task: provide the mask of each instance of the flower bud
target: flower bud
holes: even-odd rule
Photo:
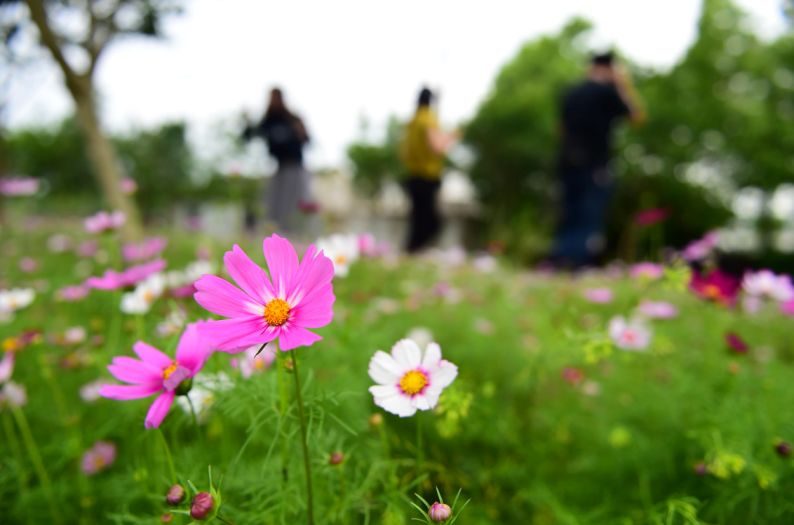
[[[173,514],[167,512],[167,513],[162,514],[160,518],[161,523],[172,523],[174,518]]]
[[[209,517],[214,506],[214,501],[212,495],[207,492],[199,492],[194,497],[191,503],[190,510],[190,517],[196,520],[203,520]]]
[[[172,506],[176,506],[182,503],[185,499],[186,494],[185,490],[182,486],[178,484],[174,484],[168,491],[166,497],[166,501],[168,505]]]
[[[696,463],[693,468],[694,472],[697,476],[704,476],[708,474],[708,467],[706,463],[702,461]]]
[[[779,456],[785,458],[789,457],[792,451],[792,445],[785,441],[781,441],[776,444],[775,449]]]
[[[330,455],[329,460],[329,464],[333,466],[339,465],[344,461],[345,457],[344,458],[344,453],[340,451],[335,451]]]
[[[370,416],[369,420],[369,424],[372,429],[380,427],[383,423],[383,418],[382,414],[378,413],[374,413]]]
[[[450,518],[452,511],[450,507],[446,504],[437,502],[434,502],[428,511],[428,514],[431,520],[435,522],[443,522]]]

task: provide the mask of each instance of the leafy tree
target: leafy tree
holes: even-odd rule
[[[383,142],[378,144],[363,140],[354,143],[349,146],[347,152],[348,157],[352,164],[353,168],[354,183],[371,196],[378,191],[385,180],[398,177],[403,170],[398,153],[402,132],[402,125],[396,117],[391,117],[388,122],[386,136]]]
[[[127,215],[126,234],[132,236],[138,235],[140,228],[138,213],[133,201],[122,192],[120,184],[122,177],[121,165],[114,147],[102,128],[98,112],[94,82],[96,69],[101,57],[113,40],[123,35],[135,35],[154,36],[159,34],[159,25],[163,16],[176,10],[176,5],[170,0],[110,0],[101,2],[90,0],[24,0],[25,10],[20,0],[3,0],[0,4],[6,12],[13,10],[13,16],[4,17],[10,21],[4,32],[6,46],[13,46],[21,35],[37,33],[40,45],[46,49],[61,71],[65,85],[74,102],[78,121],[85,139],[87,155],[107,203]]]

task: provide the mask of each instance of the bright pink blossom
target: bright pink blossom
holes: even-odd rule
[[[165,248],[167,244],[167,239],[160,237],[154,237],[146,239],[140,243],[131,243],[125,244],[122,248],[122,253],[124,260],[129,262],[134,261],[140,261],[150,259],[160,254]]]
[[[103,211],[101,211],[94,215],[89,217],[84,220],[84,226],[87,232],[92,233],[100,233],[120,228],[126,222],[126,217],[122,211],[115,211],[110,213]]]
[[[224,262],[227,270],[239,288],[214,275],[205,275],[195,282],[196,289],[195,300],[206,309],[229,319],[209,322],[202,327],[202,335],[212,341],[218,349],[232,353],[239,352],[250,346],[277,340],[282,351],[302,346],[309,346],[322,338],[307,329],[325,326],[332,320],[334,297],[332,285],[334,270],[331,260],[310,244],[300,264],[292,243],[274,234],[262,242],[269,273],[257,265],[236,245],[224,255]]]
[[[166,261],[159,259],[151,262],[131,267],[121,272],[116,272],[112,270],[106,271],[104,275],[100,277],[90,277],[85,281],[85,285],[91,288],[106,290],[114,290],[133,286],[142,281],[151,275],[161,271],[166,267]]]
[[[786,302],[784,302],[780,303],[780,309],[783,314],[790,316],[794,316],[794,299],[791,300]]]
[[[611,289],[607,288],[592,288],[584,290],[583,295],[586,300],[593,303],[600,304],[604,304],[611,303],[613,299],[613,293]]]
[[[141,341],[134,344],[133,349],[140,359],[123,356],[115,357],[108,369],[115,378],[130,384],[126,385],[105,385],[99,390],[103,397],[119,400],[132,400],[157,395],[146,416],[145,428],[157,428],[166,416],[178,393],[183,394],[189,390],[191,380],[202,368],[212,349],[206,340],[198,334],[205,322],[197,322],[187,326],[177,345],[175,360],[159,350]]]

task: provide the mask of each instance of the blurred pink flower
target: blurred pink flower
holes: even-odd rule
[[[585,375],[583,371],[579,368],[575,367],[566,367],[562,370],[561,375],[564,381],[572,385],[576,385],[580,383],[585,379]]]
[[[126,219],[124,213],[120,211],[109,212],[101,211],[96,214],[85,219],[84,224],[85,230],[90,233],[100,233],[117,229],[125,223]]]
[[[782,303],[780,303],[780,309],[783,314],[790,316],[794,316],[794,299],[790,300]]]
[[[682,257],[686,260],[692,262],[702,260],[712,253],[718,244],[719,236],[718,232],[713,231],[706,234],[700,239],[693,241],[684,248],[682,252]]]
[[[377,242],[374,237],[371,233],[362,233],[358,235],[358,246],[359,252],[362,256],[369,257],[375,257],[379,255]]]
[[[7,178],[0,178],[0,194],[10,197],[25,196],[30,196],[35,194],[39,191],[40,183],[38,179],[31,177],[9,177]]]
[[[145,417],[145,425],[147,429],[159,427],[169,410],[177,394],[186,394],[190,387],[191,379],[201,370],[212,351],[212,347],[199,334],[200,328],[207,322],[197,322],[187,326],[178,343],[174,360],[159,350],[141,341],[136,342],[133,348],[139,359],[123,356],[115,357],[108,369],[116,379],[131,384],[127,385],[104,385],[100,390],[100,395],[107,398],[119,400],[129,400],[143,398],[158,394]]]
[[[653,319],[670,319],[678,316],[678,308],[674,305],[668,302],[656,301],[649,301],[642,301],[637,310],[642,316]]]
[[[611,338],[617,347],[625,350],[636,351],[641,351],[646,349],[650,343],[652,334],[650,330],[644,323],[637,319],[628,321],[620,315],[610,320],[608,331]]]
[[[96,380],[82,386],[79,391],[80,397],[83,401],[87,403],[91,403],[97,400],[101,397],[100,392],[101,388],[106,384],[106,381],[100,380]]]
[[[236,358],[232,365],[238,367],[243,378],[249,378],[255,373],[262,372],[268,369],[276,359],[276,350],[271,346],[267,346],[259,353],[260,345],[255,345],[246,349],[241,358]]]
[[[122,192],[127,195],[133,194],[137,191],[138,187],[137,183],[133,178],[129,177],[124,177],[121,181],[120,187]]]
[[[590,288],[584,290],[583,297],[588,301],[592,303],[600,304],[604,304],[611,303],[613,299],[613,293],[611,289],[607,288]]]
[[[151,275],[162,271],[166,266],[166,261],[159,259],[154,261],[140,265],[133,266],[119,273],[112,270],[108,270],[100,277],[90,277],[85,281],[85,285],[91,288],[106,290],[114,290],[133,286],[142,281]]]
[[[713,301],[726,306],[733,306],[735,302],[740,289],[740,284],[738,279],[718,269],[715,269],[706,274],[696,272],[692,272],[690,284],[690,289],[697,295],[703,299]]]
[[[334,268],[330,259],[310,244],[299,264],[297,253],[289,241],[275,234],[263,240],[263,250],[270,274],[256,264],[236,245],[224,255],[224,262],[227,270],[239,288],[214,275],[205,275],[195,282],[196,289],[195,300],[209,311],[229,319],[208,322],[202,327],[201,334],[216,345],[220,350],[232,353],[239,352],[250,346],[278,340],[280,349],[285,351],[317,342],[322,338],[307,329],[325,326],[332,321],[334,297],[332,283]]]
[[[636,264],[631,267],[630,274],[631,277],[636,279],[655,280],[661,278],[664,274],[664,268],[662,265],[650,262],[642,262]]]
[[[124,260],[129,262],[136,261],[140,261],[150,259],[158,255],[164,250],[167,245],[167,239],[162,237],[154,237],[146,239],[140,243],[131,243],[125,244],[122,248],[122,253]]]
[[[84,474],[91,476],[109,468],[115,461],[117,452],[115,444],[104,441],[98,441],[89,449],[84,454],[81,461],[81,468]]]
[[[756,272],[749,272],[745,274],[742,283],[742,287],[747,294],[754,297],[770,299],[774,301],[783,302],[794,299],[794,285],[789,275],[778,275],[767,269],[763,269]]]
[[[98,248],[98,242],[93,239],[92,240],[82,241],[77,247],[76,252],[78,256],[85,258],[92,258],[96,255]]]
[[[31,273],[36,271],[39,267],[39,263],[34,259],[30,257],[24,257],[19,260],[19,267],[22,272],[27,273]]]
[[[71,247],[72,241],[70,237],[66,235],[62,234],[54,234],[48,238],[47,242],[47,246],[49,250],[53,253],[63,253]]]
[[[56,293],[57,298],[62,301],[71,302],[79,301],[87,296],[90,290],[86,285],[73,285],[61,288]]]
[[[739,335],[734,332],[729,332],[725,334],[725,341],[728,347],[736,353],[742,354],[746,354],[749,350],[749,346]]]
[[[651,226],[664,221],[669,217],[670,213],[668,209],[664,208],[650,208],[652,209],[641,210],[635,214],[634,219],[635,224],[642,226]]]
[[[16,352],[12,351],[5,351],[2,360],[0,360],[0,383],[4,383],[10,380],[13,373],[15,361]]]

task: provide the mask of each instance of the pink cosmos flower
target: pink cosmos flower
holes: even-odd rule
[[[768,269],[764,269],[756,272],[748,272],[744,277],[742,283],[742,287],[747,294],[754,297],[769,299],[774,301],[783,302],[794,299],[794,286],[789,275],[778,275]]]
[[[666,208],[652,208],[639,211],[635,214],[634,219],[635,224],[642,226],[651,226],[664,221],[669,217],[670,211]]]
[[[584,290],[583,295],[586,300],[592,303],[600,304],[604,304],[611,303],[613,299],[613,294],[611,289],[607,288],[592,288]]]
[[[34,259],[30,257],[22,257],[19,262],[19,267],[22,272],[27,273],[32,273],[36,271],[39,267],[39,263]]]
[[[96,214],[85,219],[84,224],[85,230],[90,233],[102,233],[108,231],[117,229],[125,223],[126,219],[124,213],[120,211],[109,212],[101,211]]]
[[[125,244],[122,248],[122,254],[125,261],[140,261],[150,259],[160,254],[165,248],[167,244],[167,239],[160,237],[153,237],[147,239],[140,243],[131,243]]]
[[[159,427],[172,405],[177,394],[184,394],[189,390],[192,378],[200,371],[211,352],[211,346],[199,334],[201,327],[207,322],[197,322],[187,326],[177,345],[176,358],[171,358],[159,350],[141,341],[134,344],[133,349],[140,359],[123,356],[115,357],[108,369],[113,376],[130,385],[104,385],[100,390],[100,395],[109,399],[128,400],[143,398],[158,394],[145,417],[145,425],[146,429]]]
[[[13,373],[16,352],[12,351],[5,352],[3,357],[0,361],[0,383],[4,383],[10,380]]]
[[[435,407],[443,390],[453,382],[457,375],[458,368],[449,361],[442,359],[440,346],[434,342],[427,345],[424,355],[417,344],[408,338],[396,342],[390,354],[378,350],[370,361],[368,370],[370,377],[378,384],[369,388],[374,398],[375,404],[387,411],[401,417],[413,416],[417,410],[429,410]]]
[[[729,332],[725,334],[725,341],[728,347],[736,353],[742,354],[746,354],[749,350],[749,346],[739,335],[734,332]]]
[[[39,191],[40,183],[38,179],[31,177],[9,177],[7,178],[0,178],[0,195],[11,197],[22,196],[30,196],[35,194]]]
[[[642,262],[632,266],[630,272],[630,276],[636,279],[655,280],[662,277],[664,273],[664,267],[659,264],[648,262]]]
[[[122,192],[127,195],[133,194],[137,191],[138,187],[136,182],[133,178],[129,177],[124,177],[121,181],[120,187]]]
[[[641,321],[636,319],[627,321],[621,316],[611,318],[608,329],[610,337],[618,348],[631,351],[642,351],[646,349],[650,343],[652,334],[649,328]]]
[[[783,314],[789,316],[794,316],[794,298],[792,300],[780,303],[780,309]]]
[[[706,234],[700,239],[694,241],[687,245],[682,252],[682,257],[686,260],[692,262],[702,260],[712,253],[718,244],[719,236],[718,232],[713,231]]]
[[[678,313],[678,308],[674,305],[668,302],[658,301],[642,301],[637,310],[644,317],[652,319],[669,319],[677,317]]]
[[[582,382],[585,378],[585,374],[580,368],[574,367],[566,367],[561,371],[561,376],[564,381],[572,385],[577,385]]]
[[[159,259],[151,262],[131,267],[121,272],[116,272],[112,270],[107,270],[102,277],[90,277],[85,281],[85,285],[91,288],[107,290],[114,290],[133,286],[142,281],[151,275],[161,271],[166,267],[166,261]]]
[[[270,275],[257,265],[236,245],[224,255],[224,262],[227,270],[239,288],[214,275],[203,275],[194,285],[197,289],[195,300],[209,311],[228,318],[224,320],[210,321],[202,327],[202,335],[214,343],[216,348],[231,353],[241,352],[247,347],[277,340],[282,351],[313,344],[322,338],[307,329],[325,326],[332,320],[334,297],[332,283],[334,268],[330,259],[310,244],[301,262],[291,243],[277,234],[263,240],[263,249]]]
[[[76,250],[77,255],[83,258],[92,258],[96,255],[99,246],[96,240],[92,239],[81,242],[77,247]]]
[[[110,467],[114,462],[116,458],[116,446],[112,443],[104,441],[98,441],[89,449],[84,454],[81,461],[81,468],[84,474],[90,476],[98,473]]]
[[[739,281],[731,275],[716,269],[707,274],[703,274],[698,272],[692,272],[690,284],[690,288],[695,294],[704,299],[716,302],[727,306],[731,306],[735,303],[740,287]]]
[[[57,298],[62,301],[69,302],[79,301],[87,296],[90,290],[86,285],[74,285],[72,286],[67,286],[60,289],[56,292]]]

